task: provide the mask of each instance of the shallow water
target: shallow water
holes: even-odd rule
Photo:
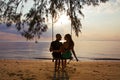
[[[50,51],[49,53],[49,50],[50,42],[40,42],[36,44],[37,43],[31,42],[0,42],[0,59],[48,59],[52,58],[51,53]],[[120,58],[120,41],[78,41],[80,42],[75,42],[75,51],[77,55],[77,57],[81,60],[119,60]]]

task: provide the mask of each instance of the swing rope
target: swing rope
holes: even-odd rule
[[[54,27],[53,22],[53,15],[52,17],[52,42],[54,39],[54,32],[53,25]]]

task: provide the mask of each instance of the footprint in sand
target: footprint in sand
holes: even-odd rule
[[[93,72],[100,73],[99,71],[93,70]]]

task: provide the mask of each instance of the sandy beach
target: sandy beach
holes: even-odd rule
[[[120,62],[118,61],[81,61],[77,62],[75,61],[71,61],[69,65],[68,63],[66,70],[64,71],[61,70],[56,72],[54,70],[54,62],[53,62],[50,60],[0,60],[0,80],[120,80]]]

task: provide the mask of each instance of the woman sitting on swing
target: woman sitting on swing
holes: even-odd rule
[[[72,57],[72,52],[77,62],[78,60],[75,53],[74,48],[74,43],[70,34],[66,34],[64,37],[64,40],[65,38],[66,42],[64,42],[61,48],[62,56],[62,70],[63,68],[63,71],[66,66],[67,59],[71,59]]]

